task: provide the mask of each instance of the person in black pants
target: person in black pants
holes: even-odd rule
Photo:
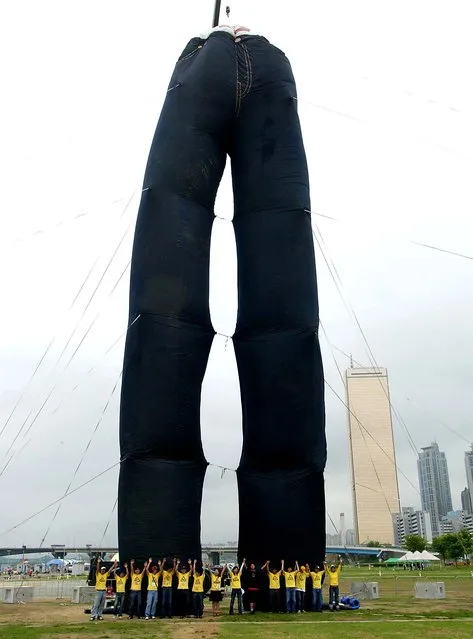
[[[270,613],[278,613],[280,610],[280,579],[282,572],[282,563],[281,568],[278,572],[274,567],[270,572],[270,564],[269,560],[262,566],[262,570],[266,570],[269,580],[269,595]]]
[[[249,604],[250,614],[255,614],[255,610],[259,601],[259,595],[261,588],[261,571],[257,571],[255,564],[251,563],[249,567],[244,570],[242,576],[242,587],[245,592],[244,599],[244,604]]]
[[[181,619],[190,614],[190,599],[189,582],[192,570],[192,563],[189,558],[187,569],[185,565],[180,566],[180,560],[177,561],[177,575],[178,579],[177,596],[177,613]]]

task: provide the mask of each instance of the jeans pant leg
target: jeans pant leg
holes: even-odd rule
[[[339,586],[334,586],[334,602],[337,609],[338,609],[339,605]]]
[[[235,45],[239,58],[239,90],[234,130],[234,143],[231,149],[234,202],[234,225],[238,259],[238,318],[233,340],[239,375],[242,403],[245,408],[244,443],[238,473],[240,513],[239,534],[239,556],[273,556],[279,546],[287,556],[313,556],[324,551],[325,535],[319,524],[325,517],[323,504],[325,449],[323,397],[324,390],[323,369],[316,327],[318,323],[317,294],[313,241],[310,217],[309,178],[297,110],[296,89],[290,66],[284,56],[262,38],[250,36]],[[282,451],[287,459],[298,459],[302,463],[297,472],[274,473],[280,467]],[[254,534],[254,512],[260,520],[275,522],[262,534]],[[294,533],[299,527],[318,532],[314,535],[299,536]],[[315,508],[305,509],[319,493],[321,497]],[[266,468],[261,467],[261,447],[265,446]],[[285,517],[279,515],[282,502],[288,510]],[[275,339],[274,326],[285,326]],[[292,425],[290,437],[287,430],[288,422]],[[267,498],[276,493],[279,499]]]
[[[313,592],[313,609],[316,611],[321,611],[323,606],[322,591],[322,589],[314,589]]]
[[[154,594],[151,607],[151,617],[155,617],[156,615],[156,611],[158,599],[158,591],[155,591]]]
[[[185,557],[196,557],[200,551],[202,489],[207,466],[202,447],[200,424],[201,387],[214,334],[208,306],[210,244],[215,196],[225,167],[229,130],[235,117],[235,43],[233,37],[214,33],[197,52],[177,65],[165,101],[149,155],[134,242],[132,274],[130,284],[130,318],[138,320],[128,329],[121,402],[121,462],[119,490],[119,523],[120,551],[123,556],[143,555],[158,542],[162,522],[166,520],[167,535]],[[169,517],[169,504],[179,504],[186,517]],[[156,485],[166,485],[166,499],[155,499]],[[185,394],[185,402],[175,389],[174,371]],[[137,461],[143,449],[151,452],[146,464]],[[142,498],[136,499],[133,487],[140,487]],[[143,502],[153,503],[153,508],[143,508]]]
[[[94,617],[98,616],[100,614],[99,611],[102,594],[103,591],[96,591],[96,592],[93,605],[91,612],[91,616]]]
[[[237,592],[238,608],[238,613],[241,614],[243,613],[242,598],[242,592],[240,588]]]
[[[149,617],[153,616],[152,610],[153,606],[153,602],[155,606],[156,595],[157,595],[156,591],[152,590],[148,590],[147,593],[146,605],[145,612],[145,617]]]
[[[230,614],[232,614],[234,610],[234,603],[236,595],[236,590],[234,589],[232,589],[231,593],[230,606],[229,610]]]
[[[330,586],[329,589],[329,608],[332,609],[334,605],[336,605],[337,594],[336,593],[337,588],[334,586]]]
[[[295,612],[296,606],[296,597],[295,588],[291,588],[287,589],[289,592],[289,612]]]
[[[132,617],[134,612],[134,609],[136,605],[136,595],[135,591],[130,591],[129,604],[129,616]]]
[[[195,592],[192,594],[193,604],[193,612],[196,617],[200,616],[201,612],[201,607],[200,594],[202,593]]]
[[[123,613],[123,610],[125,593],[119,592],[121,593],[116,593],[115,606],[115,615],[119,615],[120,617]]]
[[[164,587],[162,590],[162,616],[172,616],[172,588],[168,587]]]

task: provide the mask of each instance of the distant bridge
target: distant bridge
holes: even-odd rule
[[[114,554],[118,552],[118,548],[111,546],[99,547],[91,545],[81,546],[60,546],[56,545],[47,547],[29,547],[25,546],[19,547],[0,548],[0,556],[19,555],[41,554],[45,555],[50,554],[57,558],[63,558],[69,554],[86,554],[90,557],[98,555],[104,557],[108,554]],[[402,556],[406,550],[398,547],[378,547],[356,546],[326,546],[326,555],[356,556],[375,558],[382,553],[385,559],[389,557]],[[201,551],[206,554],[213,563],[220,563],[220,555],[237,556],[237,545],[211,544],[204,544]]]

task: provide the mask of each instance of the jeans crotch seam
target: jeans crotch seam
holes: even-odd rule
[[[238,49],[235,48],[236,75],[236,94],[235,113],[237,117],[240,111],[241,101],[241,96],[240,98],[241,90],[241,85],[239,79],[239,68],[238,53]]]
[[[252,85],[253,77],[251,61],[251,57],[248,48],[242,41],[241,45],[243,50],[245,60],[246,70],[246,85],[245,89],[242,94],[242,98],[246,97],[249,93],[251,89]]]

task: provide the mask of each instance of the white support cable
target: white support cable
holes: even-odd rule
[[[453,428],[448,424],[442,420],[436,415],[425,407],[420,405],[416,401],[409,397],[404,398],[411,403],[419,409],[429,415],[445,428],[451,432],[456,435],[466,443],[470,445],[471,441]],[[356,365],[362,367],[364,366],[361,362],[357,361],[354,357],[338,347],[329,342],[325,333],[325,336],[331,348],[337,351],[348,359],[354,361]]]
[[[110,267],[131,226],[131,221],[125,232],[119,241],[100,279],[88,301],[86,306],[74,327],[66,343],[49,376],[50,377],[54,374],[60,362],[79,326],[91,302],[103,281],[106,273]],[[83,343],[93,327],[100,314],[100,311],[95,317],[92,322],[86,330],[74,352],[65,366],[62,371],[61,377],[66,372]],[[56,381],[38,410],[29,426],[23,436],[24,439],[43,411],[50,398],[60,382]],[[6,456],[11,449],[13,444],[26,426],[27,418],[23,423],[4,457]],[[108,296],[110,298],[117,286],[118,282],[123,277],[124,271]],[[0,472],[0,478],[6,469],[6,465]]]
[[[389,231],[389,236],[392,240],[393,236],[398,241],[407,243],[424,248],[472,261],[473,259],[473,255],[466,254],[455,251],[434,245],[415,240],[394,234]],[[355,223],[351,221],[342,219],[315,211],[305,209],[305,212],[309,213],[313,216],[315,216],[342,224],[351,225]],[[383,235],[384,231],[380,230],[378,234]],[[360,227],[358,223],[356,227]]]
[[[111,470],[120,465],[120,462],[117,462],[107,468],[86,481],[74,489],[70,491],[65,495],[55,500],[49,504],[20,522],[14,526],[0,533],[0,537],[4,536],[12,532],[21,526],[27,523],[47,510],[83,488],[91,483],[92,483],[107,473]]]
[[[351,314],[360,333],[364,342],[369,359],[373,367],[380,369],[378,364],[356,313],[352,305],[349,300],[347,301],[342,291],[343,284],[334,263],[332,259],[327,257],[326,253],[322,245],[324,243],[323,238],[316,224],[315,225],[320,236],[320,242],[314,230],[313,235],[318,245],[333,281],[343,303],[349,314]],[[380,378],[377,378],[382,389],[388,401],[389,405],[405,432],[409,443],[416,459],[418,455],[418,450],[416,445],[404,420],[392,403],[389,393],[384,386]]]
[[[47,505],[21,521],[14,526],[0,533],[0,538],[12,532],[54,506],[60,503],[83,488],[92,483],[113,469],[119,466],[121,462],[118,461],[87,480],[75,488],[69,491],[61,497],[56,499]],[[236,472],[234,469],[210,463],[209,462],[208,467],[217,467],[225,470],[226,471]]]
[[[88,271],[86,276],[79,288],[64,316],[58,326],[56,331],[45,350],[40,358],[27,383],[23,389],[19,397],[0,432],[0,437],[4,432],[24,397],[28,389],[49,352],[57,337],[59,326],[67,315],[73,308],[82,291],[93,271],[97,262],[97,259]]]
[[[70,490],[72,484],[83,462],[95,436],[102,422],[122,376],[122,371],[121,371],[115,383],[99,418],[97,422],[90,438],[82,454],[78,464],[64,493],[63,498],[67,496]],[[56,519],[62,505],[62,501],[60,501],[57,508],[39,545],[41,547],[55,520]]]

